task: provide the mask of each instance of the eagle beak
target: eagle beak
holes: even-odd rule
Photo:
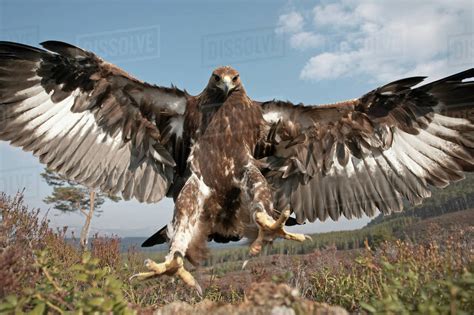
[[[231,88],[229,85],[225,84],[224,87],[224,94],[227,96],[228,95]]]
[[[228,95],[230,91],[234,88],[234,85],[233,85],[231,80],[230,77],[226,76],[223,80],[224,85],[223,86],[223,90],[226,96]]]

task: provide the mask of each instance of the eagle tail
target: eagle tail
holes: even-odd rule
[[[141,247],[153,247],[151,246],[162,244],[167,242],[168,241],[167,232],[167,225],[163,227],[147,239],[142,243]]]

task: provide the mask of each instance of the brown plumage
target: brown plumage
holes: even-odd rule
[[[348,218],[402,210],[404,199],[416,205],[430,195],[429,186],[443,187],[464,177],[463,172],[474,170],[474,127],[471,117],[459,118],[459,113],[472,112],[474,101],[474,83],[465,80],[474,76],[474,68],[416,88],[425,78],[416,77],[399,80],[378,88],[357,99],[330,105],[306,106],[279,101],[256,102],[247,96],[238,72],[228,66],[215,69],[205,89],[199,95],[193,96],[175,87],[167,88],[142,82],[91,53],[65,43],[50,41],[42,44],[47,50],[6,42],[0,42],[0,138],[34,153],[43,163],[66,178],[92,188],[145,202],[157,202],[166,195],[176,200],[173,221],[145,242],[144,247],[170,240],[170,252],[164,263],[146,262],[151,272],[137,275],[143,277],[166,273],[179,275],[188,285],[198,285],[181,263],[184,256],[196,263],[206,255],[206,241],[213,239],[220,242],[235,241],[247,236],[252,242],[250,253],[257,254],[264,244],[278,237],[302,241],[305,236],[286,232],[283,224],[330,219],[336,220],[342,215]]]
[[[278,116],[279,120],[273,118],[270,130],[277,130],[263,146],[270,154],[261,149],[256,155],[267,164],[262,171],[275,190],[273,199],[275,208],[281,210],[289,207],[295,213],[298,224],[305,221],[324,220],[329,216],[335,221],[342,215],[348,218],[374,215],[376,209],[386,213],[402,210],[402,202],[405,197],[413,204],[418,204],[425,198],[430,196],[429,185],[443,187],[464,177],[462,171],[473,171],[474,134],[473,117],[451,118],[438,114],[456,112],[462,106],[464,114],[474,103],[474,83],[461,81],[474,75],[474,70],[471,69],[447,78],[414,89],[410,88],[423,81],[423,77],[409,78],[391,83],[370,92],[358,99],[333,105],[314,107],[295,106],[291,103],[270,101],[262,104],[265,117]]]

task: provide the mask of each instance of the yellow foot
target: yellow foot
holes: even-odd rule
[[[290,209],[283,211],[280,216],[276,221],[271,217],[264,211],[259,211],[255,213],[255,220],[258,226],[259,230],[258,236],[256,240],[250,245],[250,255],[256,255],[261,252],[264,244],[271,243],[275,238],[280,237],[288,240],[292,240],[302,242],[307,239],[312,240],[310,236],[302,234],[296,233],[292,233],[285,231],[284,227],[286,222],[290,215]]]
[[[176,253],[173,258],[166,261],[162,263],[156,263],[150,259],[145,260],[145,267],[151,271],[139,273],[132,275],[129,279],[130,281],[136,278],[140,280],[144,280],[162,275],[177,276],[182,279],[184,283],[196,289],[199,295],[202,296],[202,290],[198,282],[194,278],[191,273],[184,268],[184,262],[182,256]]]

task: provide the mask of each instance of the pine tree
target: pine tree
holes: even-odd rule
[[[53,191],[51,195],[47,196],[43,201],[48,204],[52,204],[54,209],[64,212],[76,212],[78,211],[84,215],[86,219],[82,228],[80,238],[80,245],[84,251],[87,248],[88,238],[92,216],[100,212],[100,208],[107,199],[116,202],[122,199],[120,197],[98,193],[74,182],[66,180],[51,170],[46,168],[45,170],[41,175],[48,185],[53,187]]]

